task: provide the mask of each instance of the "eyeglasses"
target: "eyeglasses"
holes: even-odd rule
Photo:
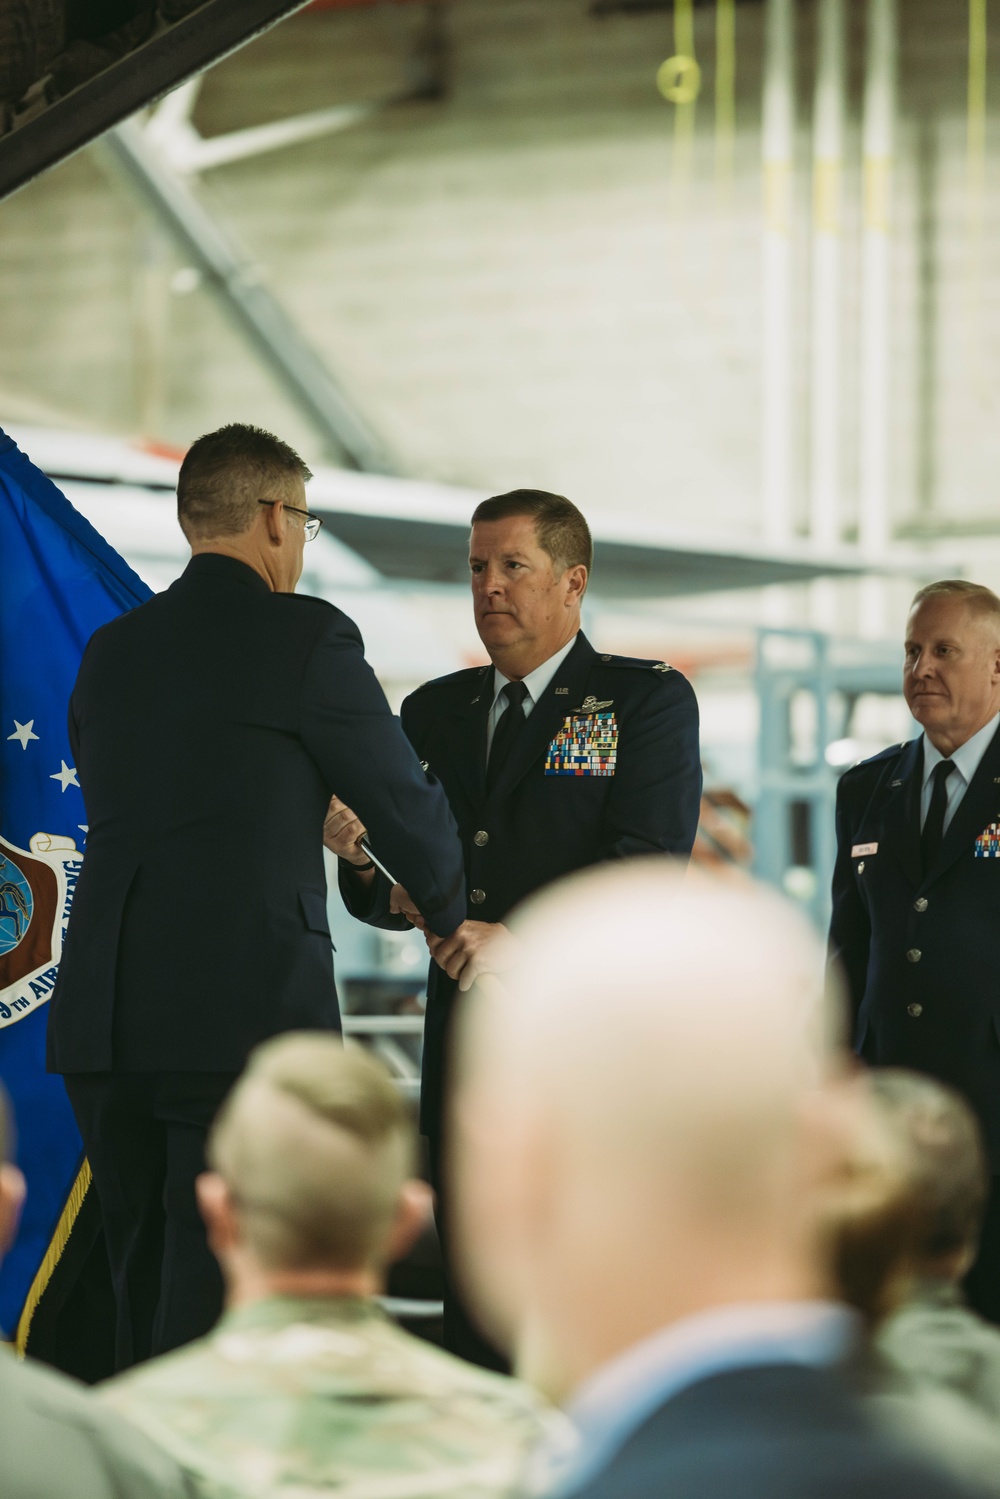
[[[305,517],[304,525],[305,541],[310,542],[316,538],[323,523],[320,517],[302,509],[285,504],[284,509],[289,512],[299,514]],[[272,500],[261,499],[257,503],[270,507],[279,502]]]

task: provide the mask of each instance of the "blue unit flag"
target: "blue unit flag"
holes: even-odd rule
[[[62,1079],[45,1072],[46,1003],[53,987],[87,833],[85,809],[68,741],[68,704],[84,648],[96,628],[151,596],[151,590],[0,429],[0,1077],[13,1102],[17,1127],[17,1160],[27,1179],[27,1201],[17,1240],[0,1268],[0,1328],[23,1348],[30,1318],[66,1240],[90,1177]]]

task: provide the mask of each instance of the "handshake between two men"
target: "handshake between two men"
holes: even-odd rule
[[[409,924],[422,932],[433,960],[450,978],[456,981],[461,992],[467,992],[481,973],[500,971],[508,965],[514,944],[513,936],[502,923],[467,919],[448,937],[439,937],[429,929],[422,915],[403,886],[397,883],[392,886],[389,898],[390,915],[404,918]],[[378,872],[360,843],[367,831],[357,815],[337,797],[333,795],[324,822],[323,843],[339,860],[353,868],[355,878],[370,886]]]

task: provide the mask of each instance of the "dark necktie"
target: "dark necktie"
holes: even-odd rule
[[[949,759],[937,763],[932,773],[933,787],[928,811],[921,837],[921,853],[924,874],[928,872],[941,847],[944,834],[944,820],[947,801],[947,779],[955,767]]]
[[[529,691],[523,682],[507,683],[500,694],[506,701],[506,707],[495,727],[489,755],[487,771],[487,789],[492,790],[509,755],[512,746],[525,722],[523,705]]]

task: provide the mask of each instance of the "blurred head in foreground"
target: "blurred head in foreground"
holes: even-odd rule
[[[520,944],[516,967],[498,980],[483,980],[461,1023],[454,1122],[458,1259],[466,1268],[466,1290],[486,1330],[513,1352],[520,1372],[562,1399],[594,1369],[655,1330],[699,1311],[739,1302],[795,1300],[825,1294],[824,1255],[817,1200],[845,1165],[854,1124],[853,1087],[840,1076],[838,1007],[824,992],[824,950],[803,919],[778,897],[743,880],[735,884],[649,858],[578,875],[532,901],[512,924]]]
[[[843,1295],[875,1326],[904,1302],[917,1282],[931,1280],[960,1281],[974,1261],[989,1188],[988,1168],[978,1123],[960,1094],[933,1079],[900,1069],[878,1069],[864,1076],[868,1102],[868,1126],[859,1139],[860,1151],[852,1166],[852,1181],[834,1212],[837,1275]]]
[[[5,1090],[0,1085],[0,1260],[11,1244],[15,1236],[25,1195],[25,1182],[22,1173],[10,1160],[14,1144],[13,1117]]]
[[[226,1278],[230,1304],[276,1293],[312,1295],[371,1295],[380,1290],[385,1266],[404,1253],[423,1226],[428,1208],[428,1188],[414,1178],[415,1134],[405,1105],[385,1068],[362,1050],[345,1048],[340,1041],[321,1033],[289,1033],[257,1048],[215,1122],[207,1145],[211,1170],[198,1179],[199,1201],[212,1245]]]

